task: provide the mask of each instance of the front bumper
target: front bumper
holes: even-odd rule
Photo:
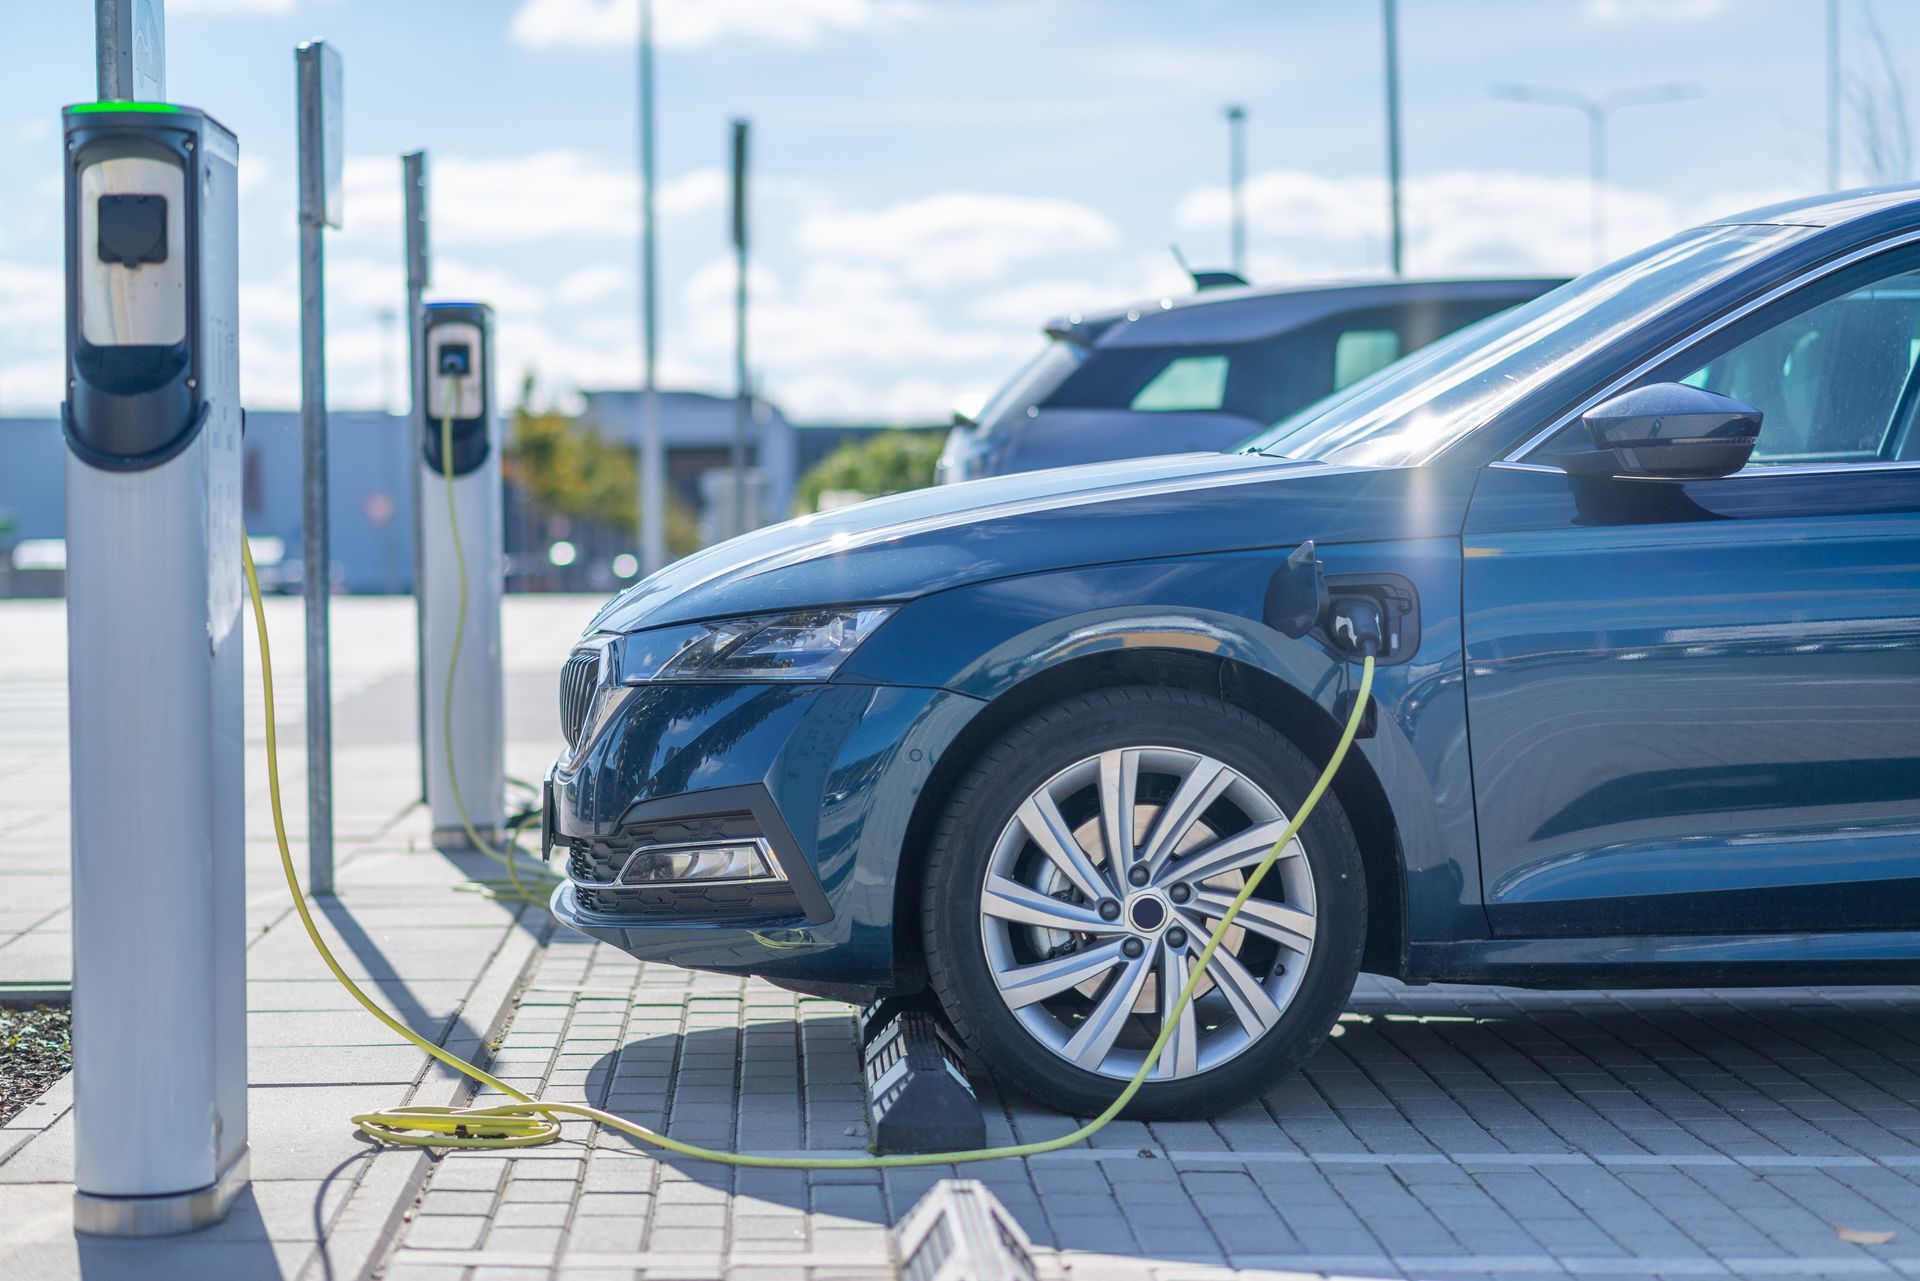
[[[935,762],[982,703],[944,690],[861,684],[664,683],[635,687],[574,759],[555,762],[546,781],[542,838],[565,851],[569,877],[553,894],[552,909],[561,922],[638,957],[693,968],[759,975],[799,988],[857,999],[893,987],[895,888],[910,821]],[[722,840],[764,840],[783,878],[724,884],[628,884],[616,880],[634,849]]]

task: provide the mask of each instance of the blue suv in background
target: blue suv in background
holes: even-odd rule
[[[1518,279],[1402,281],[1278,288],[1210,288],[1179,301],[1171,298],[1101,313],[1061,317],[1045,326],[1047,345],[972,418],[957,416],[938,465],[937,481],[952,482],[1074,464],[1180,452],[1230,449],[1260,429],[1454,331],[1545,292],[1563,281]]]
[[[547,839],[564,849],[569,877],[552,899],[560,920],[648,960],[743,974],[846,999],[928,989],[982,1067],[1042,1100],[1083,1113],[1104,1104],[1136,1068],[1220,913],[1327,760],[1357,679],[1353,660],[1324,618],[1290,616],[1296,574],[1319,570],[1332,603],[1363,601],[1386,620],[1372,719],[1334,786],[1231,931],[1132,1115],[1195,1116],[1263,1093],[1327,1036],[1360,969],[1401,978],[1551,986],[1920,981],[1920,192],[1903,187],[1762,209],[1684,232],[1434,345],[1269,430],[1245,451],[1123,461],[922,491],[763,529],[675,564],[608,603],[569,662],[561,700],[569,747],[548,778]]]

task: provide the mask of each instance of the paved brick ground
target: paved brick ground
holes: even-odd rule
[[[72,1231],[73,1099],[71,1075],[0,1130],[0,1281],[144,1281],[275,1278],[352,1281],[360,1259],[379,1253],[391,1216],[410,1199],[419,1163],[409,1152],[374,1152],[347,1121],[356,1110],[414,1102],[444,1103],[453,1085],[423,1054],[395,1041],[328,976],[294,918],[272,836],[264,786],[262,701],[251,682],[247,687],[247,858],[249,1090],[252,1184],[220,1226],[192,1235],[142,1242],[77,1239]],[[335,605],[337,897],[316,906],[324,933],[347,969],[416,1028],[465,1054],[476,1051],[552,921],[540,908],[510,907],[455,887],[494,868],[476,856],[443,855],[430,848],[425,810],[408,806],[417,793],[410,600],[348,599]],[[0,604],[0,992],[64,991],[71,971],[64,615],[59,600]],[[523,774],[542,769],[557,736],[553,673],[592,601],[549,598],[507,611],[507,635],[527,665],[508,674],[509,764]],[[267,605],[275,648],[287,814],[303,874],[305,816],[299,602],[276,598]]]
[[[1920,1001],[1908,990],[1545,995],[1365,984],[1338,1036],[1305,1072],[1253,1106],[1211,1123],[1112,1126],[1088,1148],[1020,1162],[882,1174],[739,1173],[654,1158],[621,1138],[570,1124],[565,1143],[514,1155],[443,1158],[389,1258],[389,1278],[851,1278],[892,1275],[891,1226],[938,1177],[983,1178],[1034,1235],[1049,1276],[1193,1281],[1260,1269],[1439,1278],[1884,1277],[1920,1275]],[[343,1117],[405,1096],[420,1056],[392,1049],[317,971],[288,922],[264,827],[257,696],[249,689],[250,916],[254,942],[255,1205],[213,1233],[160,1246],[75,1248],[65,1224],[65,1099],[60,1089],[0,1135],[0,1276],[329,1276],[315,1242],[385,1230],[343,1202],[379,1172]],[[547,949],[501,1051],[501,1071],[520,1088],[592,1101],[697,1141],[762,1151],[857,1150],[865,1144],[849,1009],[748,983],[640,966],[612,950],[566,935]],[[496,936],[512,929],[474,896],[450,894],[433,910],[386,905],[377,888],[453,871],[391,819],[412,793],[412,690],[405,602],[340,601],[335,617],[344,914],[332,927],[384,994],[429,1027],[457,1019],[477,968],[473,948],[428,946],[421,924]],[[63,984],[67,958],[64,651],[58,603],[8,602],[0,620],[0,985]],[[514,599],[506,612],[514,764],[530,773],[552,748],[553,666],[589,603]],[[272,603],[284,719],[300,709],[298,605]],[[995,1142],[1060,1133],[1072,1122],[988,1092]],[[303,826],[297,724],[286,724],[290,817]],[[1849,1243],[1840,1230],[1895,1235],[1882,1245]]]
[[[891,1226],[938,1177],[982,1178],[1042,1245],[1050,1275],[1195,1279],[1263,1269],[1398,1278],[1892,1276],[1920,1272],[1920,1017],[1912,990],[1534,994],[1467,988],[1412,989],[1368,979],[1327,1050],[1261,1102],[1209,1123],[1115,1124],[1086,1148],[1018,1162],[883,1173],[736,1172],[647,1156],[623,1138],[572,1125],[564,1143],[507,1157],[458,1154],[441,1161],[388,1267],[394,1281],[518,1276],[794,1278],[887,1275]],[[553,1097],[588,1100],[695,1141],[770,1151],[854,1149],[862,1143],[851,1010],[751,983],[639,965],[610,948],[571,937],[553,943],[502,1050],[514,1085]],[[996,1142],[1058,1134],[1072,1122],[988,1091],[990,1137]],[[1850,1244],[1840,1230],[1895,1233],[1885,1245]]]

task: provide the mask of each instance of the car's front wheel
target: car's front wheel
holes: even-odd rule
[[[1064,700],[1023,722],[982,755],[951,797],[931,843],[921,912],[930,980],[950,1020],[970,1049],[1000,1080],[1053,1105],[1084,1115],[1105,1106],[1138,1071],[1223,912],[1316,780],[1315,766],[1278,732],[1237,707],[1190,692],[1152,687],[1096,690]],[[1187,1117],[1224,1110],[1265,1092],[1316,1049],[1337,1019],[1356,977],[1365,931],[1365,892],[1358,846],[1336,799],[1328,793],[1280,857],[1226,935],[1128,1116]]]

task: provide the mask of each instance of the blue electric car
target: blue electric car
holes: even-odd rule
[[[561,702],[570,746],[549,777],[547,840],[564,848],[569,878],[552,900],[563,922],[651,961],[736,973],[849,999],[929,988],[982,1066],[1034,1096],[1083,1113],[1104,1102],[1140,1062],[1215,919],[1317,775],[1357,686],[1357,663],[1327,618],[1360,602],[1385,621],[1371,716],[1336,785],[1227,937],[1134,1115],[1196,1115],[1266,1090],[1326,1037],[1360,969],[1403,978],[1547,986],[1920,982],[1920,187],[1779,205],[1687,231],[1441,342],[1274,427],[1243,452],[1135,460],[941,487],[768,528],[677,563],[609,602],[567,664]],[[1329,615],[1292,619],[1301,572],[1323,573]]]

